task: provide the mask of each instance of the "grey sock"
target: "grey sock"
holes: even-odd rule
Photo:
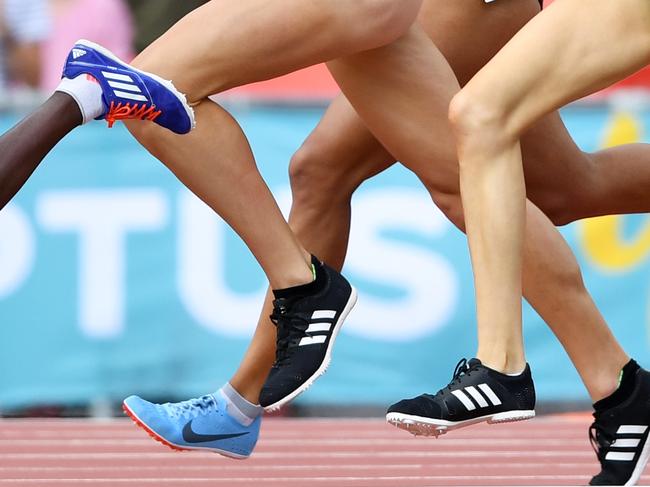
[[[228,401],[228,411],[233,417],[246,426],[250,425],[255,419],[263,413],[263,408],[258,405],[254,405],[243,397],[234,389],[230,383],[226,383],[220,390],[220,391]]]

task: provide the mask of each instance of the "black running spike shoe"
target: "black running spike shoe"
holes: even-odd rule
[[[650,423],[650,372],[637,367],[631,376],[629,392],[621,391],[625,397],[614,406],[610,406],[617,393],[595,404],[594,421],[590,429],[590,440],[601,465],[601,472],[592,478],[590,485],[635,485],[641,476],[650,456],[650,443],[648,439]],[[625,388],[623,383],[619,390]]]
[[[315,293],[304,295],[276,297],[271,319],[277,327],[276,360],[262,389],[260,396],[260,404],[268,411],[276,410],[291,401],[308,388],[321,375],[325,372],[330,362],[334,343],[344,321],[356,303],[357,297],[356,291],[342,275],[313,257],[312,264],[315,270]]]
[[[448,431],[481,422],[496,423],[517,421],[530,419],[535,416],[535,392],[529,365],[520,375],[514,376],[503,374],[482,365],[479,359],[462,360],[457,364],[451,383],[434,395],[424,394],[415,398],[400,401],[389,407],[386,418],[388,422],[415,435],[428,436],[438,436]]]

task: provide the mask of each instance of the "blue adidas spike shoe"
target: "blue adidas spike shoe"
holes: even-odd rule
[[[122,61],[108,50],[99,45],[86,40],[78,40],[69,54],[63,69],[63,77],[73,79],[81,75],[88,75],[96,79],[101,87],[105,112],[98,118],[107,120],[110,128],[117,120],[136,119],[152,121],[178,134],[185,134],[191,131],[195,125],[194,112],[187,102],[185,96],[176,89],[172,83],[157,76],[137,69]]]
[[[231,458],[244,459],[250,456],[258,440],[262,416],[257,417],[250,426],[244,426],[228,414],[225,400],[220,393],[216,393],[178,403],[155,404],[144,400],[137,396],[130,396],[123,403],[123,410],[135,423],[146,431],[156,440],[176,450],[203,450],[215,452]]]

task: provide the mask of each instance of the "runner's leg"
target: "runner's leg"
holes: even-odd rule
[[[601,88],[637,70],[650,60],[650,4],[636,0],[625,0],[615,3],[599,0],[586,4],[577,0],[560,0],[531,21],[453,100],[450,112],[458,137],[463,203],[475,274],[480,346],[487,349],[491,360],[496,362],[521,355],[521,341],[511,337],[521,337],[521,312],[522,260],[525,226],[525,194],[519,137],[541,116],[576,98]],[[515,59],[526,59],[525,69],[511,70]],[[612,40],[605,44],[600,41],[604,38]],[[538,49],[543,41],[544,49]]]
[[[400,73],[399,65],[404,56],[391,57],[389,51],[397,48],[390,46],[373,53],[364,53],[330,64],[335,75],[352,100],[357,100],[356,108],[370,125],[370,120],[382,120],[374,126],[376,131],[402,160],[409,161],[408,165],[426,181],[432,181],[440,174],[450,174],[448,185],[437,184],[443,194],[451,194],[445,187],[459,181],[453,175],[455,160],[453,147],[437,148],[429,141],[452,140],[446,120],[446,105],[453,95],[453,80],[447,72],[447,82],[452,89],[429,92],[423,90],[421,84],[409,80],[404,89],[393,90],[394,96],[383,98],[382,104],[371,103],[372,97],[386,88],[375,81],[369,90],[368,79],[381,79],[388,85],[393,87],[405,82]],[[536,272],[541,268],[556,262],[544,275],[548,279],[557,283],[555,289],[564,289],[570,291],[566,295],[560,290],[556,296],[529,297],[556,332],[579,368],[591,393],[595,398],[610,393],[615,384],[603,385],[599,373],[591,382],[587,373],[587,361],[592,359],[594,350],[603,352],[603,367],[613,368],[617,374],[627,358],[611,335],[600,315],[587,294],[574,260],[560,236],[548,221],[542,219],[531,204],[529,210],[533,218],[540,223],[530,227],[528,240],[531,244],[531,251],[527,252],[527,265]],[[588,322],[597,332],[598,340],[594,349],[583,349],[580,342],[570,343],[573,333],[569,327],[575,326],[576,320],[581,323]],[[563,296],[579,296],[573,320],[555,310],[554,303],[564,300]],[[444,61],[440,58],[432,64],[425,55],[416,58],[418,65],[429,66],[429,71],[438,73],[437,79],[444,79]],[[409,129],[410,138],[405,143],[400,141],[398,131],[390,128],[400,126],[402,117],[420,121]],[[553,259],[540,264],[534,260],[539,259],[541,252],[535,252],[537,242],[544,242],[543,251]],[[436,100],[425,107],[416,101],[427,92],[427,99]],[[530,286],[531,292],[541,292],[541,288]],[[428,137],[430,133],[440,134],[435,138]],[[390,64],[389,59],[395,59],[395,65]],[[362,70],[367,79],[360,75]],[[406,37],[400,42],[407,43]],[[553,247],[547,244],[554,241]]]
[[[342,268],[346,253],[350,226],[350,201],[353,193],[360,183],[394,164],[394,160],[368,131],[344,98],[340,96],[331,105],[319,124],[293,157],[290,167],[293,201],[289,220],[291,227],[305,248],[338,270]],[[267,295],[253,339],[236,372],[229,383],[248,400],[256,404],[261,390],[275,357],[275,327],[269,319],[272,309],[272,296]]]

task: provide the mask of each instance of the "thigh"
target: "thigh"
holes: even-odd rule
[[[459,88],[457,81],[447,62],[419,26],[413,26],[409,32],[398,41],[382,48],[364,52],[328,63],[328,67],[368,127],[396,157],[424,181],[442,191],[457,191],[458,177],[455,148],[447,117],[449,101]]]
[[[460,1],[438,0],[425,0],[419,14],[418,23],[433,41],[448,61],[462,87],[517,33],[517,32],[540,11],[538,0],[497,0],[487,5],[483,0],[464,0]]]
[[[434,43],[436,48],[444,57],[439,56],[427,76],[435,79],[435,88],[429,95],[431,101],[426,105],[427,115],[411,111],[407,118],[420,121],[427,120],[427,127],[435,131],[436,137],[428,137],[426,145],[419,143],[422,157],[413,157],[406,162],[407,167],[415,172],[432,193],[446,195],[458,195],[458,170],[456,152],[452,136],[448,127],[447,112],[450,99],[457,92],[457,85],[449,80],[447,62],[462,87],[467,82],[507,43],[509,39],[540,11],[538,0],[498,0],[488,5],[482,0],[451,1],[447,0],[425,0],[418,16],[418,25]],[[410,103],[398,99],[394,113],[399,113],[398,108],[405,109]],[[395,95],[390,98],[381,98],[388,104]],[[389,75],[399,78],[398,72]],[[394,80],[391,84],[398,85],[400,81]],[[403,127],[408,127],[408,123],[402,122]],[[411,103],[411,107],[417,107],[417,103]],[[411,54],[405,50],[405,55]]]
[[[222,0],[211,0],[182,19],[140,54],[135,61],[136,66],[174,81],[177,87],[193,101],[198,101],[205,97],[233,87],[277,77],[305,67],[352,53],[374,48],[390,42],[404,33],[414,21],[422,0],[246,0],[242,1]]]
[[[425,0],[418,19],[420,24],[434,41],[451,65],[461,85],[465,85],[519,30],[541,11],[537,0],[499,0],[487,5],[483,0],[469,0],[462,2],[450,2],[446,0]],[[576,193],[576,188],[589,188],[593,178],[591,161],[575,144],[557,112],[553,112],[536,122],[522,137],[522,147],[528,197],[546,213],[552,216],[563,212],[568,200]],[[424,166],[429,186],[436,189],[430,182],[436,177],[435,169]],[[544,49],[544,44],[539,44],[534,50]]]
[[[518,135],[542,116],[574,100],[605,87],[645,66],[650,59],[650,3],[646,0],[558,0],[528,23],[465,87],[470,99],[504,116],[504,127],[507,132]]]
[[[452,2],[448,0],[425,0],[420,11],[418,22],[423,31],[430,37],[449,62],[462,85],[468,80],[529,20],[540,11],[538,0],[500,0],[489,6],[482,0],[467,0]],[[344,170],[349,174],[349,181],[361,182],[387,167],[379,152],[379,145],[345,98],[341,98],[334,103],[313,135],[321,143],[327,140],[328,153],[346,151],[368,154],[362,158],[343,155],[335,171]],[[456,192],[458,174],[453,145],[447,129],[447,105],[455,90],[453,86],[451,90],[444,88],[434,92],[435,98],[428,106],[430,126],[436,128],[436,135],[423,150],[431,158],[419,158],[407,161],[407,166],[416,173],[430,189],[451,193]],[[435,66],[435,70],[426,76],[439,77],[445,84],[445,75],[437,70],[440,66]],[[399,73],[392,71],[386,78],[398,77]],[[384,97],[382,103],[391,104],[390,100]],[[368,93],[373,96],[374,88],[368,88]],[[438,64],[447,64],[441,57]],[[404,50],[404,56],[409,56],[408,50]],[[402,121],[403,128],[410,125]],[[393,84],[397,86],[401,83],[396,80]]]

